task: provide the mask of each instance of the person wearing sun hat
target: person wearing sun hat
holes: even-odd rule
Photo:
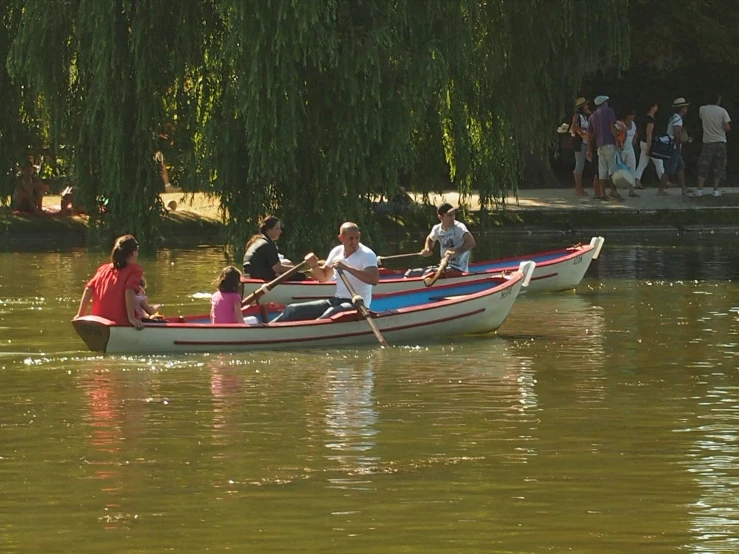
[[[583,97],[579,97],[575,103],[575,110],[570,127],[570,132],[576,141],[579,139],[580,144],[579,149],[575,143],[574,148],[575,166],[573,171],[573,175],[575,186],[575,195],[588,197],[582,186],[582,176],[586,160],[587,152],[587,139],[588,119],[591,113],[587,99]]]
[[[597,189],[595,193],[595,199],[608,200],[605,191],[605,183],[609,181],[614,168],[616,157],[615,137],[619,134],[615,126],[617,120],[614,110],[608,106],[609,96],[599,95],[593,100],[597,108],[590,119],[588,133],[588,160],[592,160],[596,149],[598,156],[598,172]],[[615,187],[611,182],[611,198],[622,200]]]
[[[682,156],[684,117],[687,114],[690,103],[683,97],[678,97],[673,101],[672,105],[674,112],[669,121],[667,127],[667,134],[673,141],[673,149],[670,157],[665,164],[665,171],[660,179],[659,188],[657,195],[662,196],[667,196],[666,187],[669,176],[677,174],[679,182],[683,195],[687,195],[690,191],[686,187],[684,174],[685,164]]]
[[[437,210],[437,215],[440,223],[434,226],[425,240],[424,247],[420,254],[427,257],[432,255],[432,250],[435,242],[439,241],[441,258],[449,256],[449,268],[464,272],[468,271],[471,249],[476,246],[475,239],[464,224],[456,220],[456,208],[448,203],[442,203]]]

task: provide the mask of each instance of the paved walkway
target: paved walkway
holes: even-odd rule
[[[506,200],[506,208],[510,210],[554,210],[571,211],[594,210],[646,212],[664,210],[680,211],[685,210],[716,209],[726,209],[739,210],[739,187],[721,189],[722,197],[713,197],[711,188],[704,188],[704,192],[707,196],[696,198],[682,196],[679,188],[667,188],[668,196],[657,196],[657,188],[651,188],[638,191],[639,197],[629,198],[626,191],[620,191],[624,201],[611,200],[607,202],[592,199],[592,190],[588,191],[589,198],[576,196],[572,188],[519,190],[518,199],[512,196]],[[432,202],[437,205],[445,201],[456,205],[460,203],[459,194],[455,192],[446,192],[442,195],[434,194],[430,195]],[[470,209],[479,210],[479,196],[473,195],[463,202]]]

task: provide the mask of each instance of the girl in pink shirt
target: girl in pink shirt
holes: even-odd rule
[[[223,269],[215,283],[218,289],[211,299],[212,306],[210,315],[212,324],[243,324],[244,322],[241,310],[241,272],[232,265]]]

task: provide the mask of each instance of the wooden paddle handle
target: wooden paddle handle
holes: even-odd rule
[[[427,287],[431,287],[440,277],[446,269],[449,263],[451,256],[446,254],[441,261],[439,268],[433,276],[424,278],[424,285]]]
[[[413,253],[401,254],[386,256],[377,256],[378,265],[382,265],[386,260],[400,259],[404,258],[422,256],[422,252],[415,252]]]
[[[352,303],[367,322],[378,341],[383,348],[388,347],[388,344],[372,319],[368,309],[364,304],[363,298],[357,294],[348,278],[346,277],[341,269],[334,269],[348,290],[352,297]]]
[[[305,267],[308,263],[305,259],[302,262],[280,275],[276,279],[264,284],[255,291],[242,300],[241,306],[243,307],[247,306],[258,299],[281,283],[287,280]]]

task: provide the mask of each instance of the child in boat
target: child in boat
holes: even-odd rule
[[[229,266],[224,268],[219,276],[214,283],[218,289],[212,298],[211,302],[212,306],[210,315],[212,324],[234,324],[239,323],[243,324],[244,320],[241,311],[241,281],[242,273],[235,267]]]
[[[135,307],[134,309],[135,317],[140,320],[149,319],[163,319],[163,317],[158,313],[159,305],[154,306],[150,306],[148,302],[148,297],[146,294],[146,279],[142,276],[140,281],[140,285],[135,292]]]

